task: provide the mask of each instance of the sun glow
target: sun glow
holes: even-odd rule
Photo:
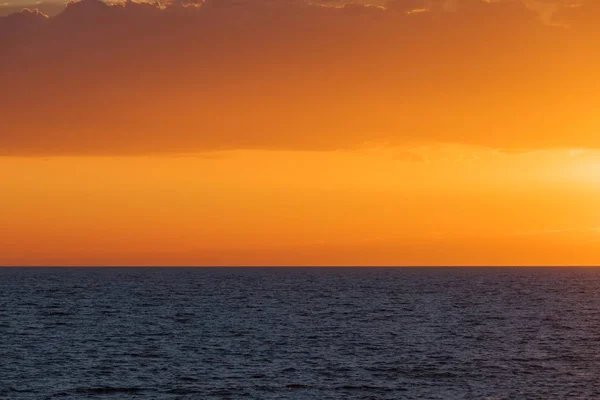
[[[586,243],[596,237],[591,232],[599,220],[600,186],[591,184],[600,170],[595,151],[557,150],[525,153],[504,153],[484,148],[442,145],[400,148],[369,148],[332,152],[247,150],[179,156],[10,158],[0,159],[0,179],[3,183],[0,246],[4,264],[168,264],[345,264],[354,261],[372,265],[467,263],[488,259],[503,263],[543,262],[545,253],[523,245],[531,240],[537,246],[564,236],[568,246],[575,246],[577,235],[586,235]],[[556,253],[568,255],[573,250],[556,247]],[[513,248],[508,257],[505,248]]]

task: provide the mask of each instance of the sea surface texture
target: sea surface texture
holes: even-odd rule
[[[0,399],[462,399],[600,399],[600,269],[121,269],[9,269],[0,269]]]

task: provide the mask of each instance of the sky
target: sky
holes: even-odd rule
[[[226,0],[106,3],[97,0],[33,5],[8,0],[0,6],[0,265],[166,265],[286,265],[427,265],[600,265],[600,72],[600,2],[590,0],[402,0],[378,1]]]

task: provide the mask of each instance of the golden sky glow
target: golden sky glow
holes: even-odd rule
[[[0,220],[3,263],[14,264],[82,264],[86,265],[155,264],[167,265],[322,264],[461,264],[500,263],[504,264],[593,263],[600,254],[600,190],[599,179],[600,152],[548,151],[508,155],[480,148],[442,147],[415,149],[380,149],[328,152],[266,151],[236,151],[184,157],[159,156],[105,157],[7,158],[0,161],[0,174],[5,192]]]
[[[27,11],[0,18],[0,191],[0,265],[591,265],[600,263],[600,51],[600,8],[596,2],[542,1],[409,1],[377,2],[373,6],[267,0],[234,3],[224,0],[157,6],[137,3],[109,6],[94,0],[84,0],[51,17]]]

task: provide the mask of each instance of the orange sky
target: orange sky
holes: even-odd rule
[[[600,5],[591,1],[502,1],[485,3],[478,0],[377,2],[377,7],[260,0],[231,4],[225,0],[215,0],[192,6],[175,2],[161,8],[134,3],[111,6],[92,0],[85,0],[52,17],[26,12],[0,17],[0,67],[0,265],[600,265],[600,112],[600,55]]]

